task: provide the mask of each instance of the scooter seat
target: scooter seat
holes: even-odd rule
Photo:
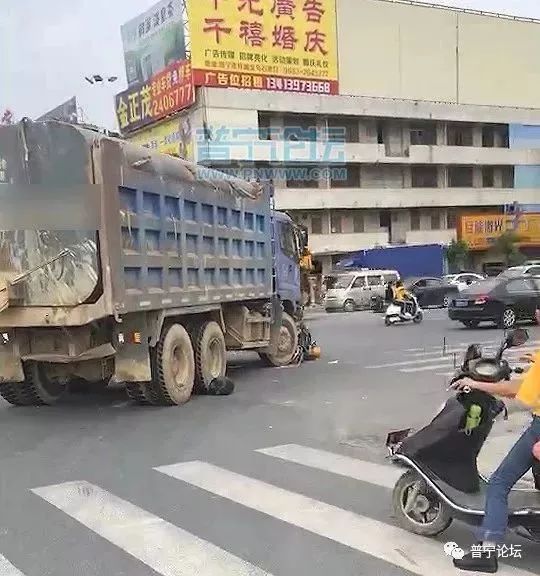
[[[488,485],[484,479],[480,478],[480,485],[479,489],[476,493],[470,494],[464,493],[447,484],[430,471],[423,468],[422,471],[437,488],[456,506],[462,508],[469,513],[475,513],[484,514],[486,494]],[[510,515],[531,510],[535,514],[540,514],[540,491],[536,490],[520,489],[513,489],[510,494],[508,502]]]

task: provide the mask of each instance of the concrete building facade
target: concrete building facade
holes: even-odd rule
[[[196,104],[188,113],[194,136],[194,160],[222,169],[258,170],[263,176],[270,174],[274,182],[276,208],[286,210],[309,229],[312,252],[326,271],[347,252],[393,244],[449,243],[455,237],[459,215],[480,212],[497,213],[516,201],[525,205],[540,204],[540,61],[532,55],[540,53],[540,27],[538,22],[416,4],[405,0],[337,0],[337,22],[340,94],[332,96],[224,88],[198,88]]]

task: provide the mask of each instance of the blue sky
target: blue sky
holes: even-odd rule
[[[84,113],[85,120],[111,128],[115,127],[113,103],[113,95],[125,88],[125,78],[120,28],[123,23],[152,6],[156,0],[42,0],[0,0],[0,50],[3,72],[0,82],[0,114],[8,106],[17,116],[36,117],[75,94]],[[431,0],[432,4],[440,4],[540,18],[540,0]],[[118,81],[111,86],[90,86],[83,77],[95,73],[118,76]]]

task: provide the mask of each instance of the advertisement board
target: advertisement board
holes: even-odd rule
[[[71,123],[77,123],[78,119],[78,114],[76,97],[74,95],[73,97],[37,118],[36,121],[56,120]]]
[[[184,114],[142,130],[129,138],[129,141],[133,142],[165,154],[169,154],[173,156],[177,156],[189,161],[194,161],[193,142],[193,138],[189,114]]]
[[[520,236],[519,246],[528,247],[535,247],[540,246],[540,213],[528,213],[520,215],[516,224],[516,219],[513,215],[495,214],[482,214],[462,216],[460,221],[459,238],[467,243],[471,250],[486,250],[493,246],[494,242],[506,231],[514,231]]]
[[[336,0],[187,0],[191,47],[191,55],[195,85],[309,93],[338,94],[338,64],[336,18]]]
[[[190,106],[194,103],[195,98],[191,66],[189,61],[183,60],[170,65],[154,76],[147,82],[139,83],[116,95],[115,100],[115,106],[118,125],[122,134],[133,132]]]
[[[121,27],[121,33],[128,86],[147,81],[153,76],[175,61],[186,59],[185,41],[183,15],[183,0],[162,0],[144,13],[129,21]]]

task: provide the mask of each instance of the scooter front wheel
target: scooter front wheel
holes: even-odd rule
[[[453,520],[449,513],[447,506],[430,490],[422,478],[413,470],[409,470],[398,479],[393,491],[393,511],[400,526],[408,531],[419,535],[431,537],[442,533],[449,527]]]

